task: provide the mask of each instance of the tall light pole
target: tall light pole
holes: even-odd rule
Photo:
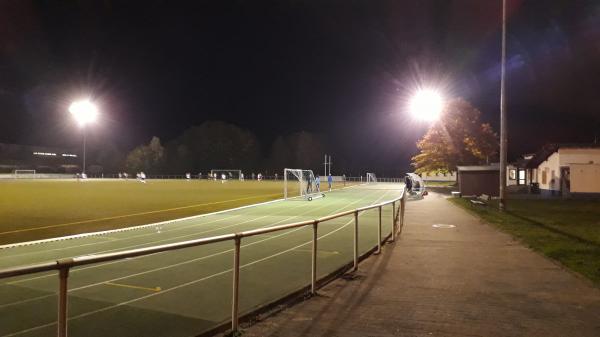
[[[506,47],[506,0],[502,0],[502,35],[501,68],[500,108],[500,169],[499,173],[500,177],[499,186],[499,207],[500,211],[504,211],[506,207],[506,194],[505,196],[506,178],[507,152],[507,141],[506,118],[506,102],[505,79]]]
[[[83,162],[82,173],[85,173],[86,165],[86,126],[96,120],[98,112],[96,106],[88,100],[80,100],[72,103],[69,108],[69,111],[83,130]]]

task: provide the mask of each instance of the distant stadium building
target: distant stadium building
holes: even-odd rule
[[[11,173],[17,170],[34,170],[39,173],[73,173],[80,171],[80,162],[79,153],[73,149],[50,147],[21,145],[0,143],[0,173]]]

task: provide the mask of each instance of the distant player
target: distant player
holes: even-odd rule
[[[217,173],[215,173],[217,172],[213,173],[213,177],[214,181],[217,181]]]
[[[310,175],[307,176],[307,181],[306,194],[308,194],[312,193],[312,186],[313,182]]]
[[[190,174],[189,172],[185,174],[186,180],[188,180],[188,182],[191,178],[191,172]]]
[[[223,172],[223,174],[221,174],[221,181],[223,184],[226,180],[226,176]]]
[[[240,180],[243,181],[244,181],[244,174],[242,173],[240,173]]]
[[[258,173],[257,178],[258,181],[261,181],[263,177],[262,174],[263,173]]]
[[[332,189],[332,183],[333,181],[332,176],[333,175],[329,174],[327,180],[328,178],[328,183],[329,191],[333,190]]]
[[[315,180],[316,190],[318,192],[320,192],[320,177],[321,176],[317,175]]]
[[[142,183],[146,183],[146,174],[144,172],[140,172],[140,180]]]

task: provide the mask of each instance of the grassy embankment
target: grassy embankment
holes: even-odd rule
[[[497,201],[492,201],[489,206],[472,206],[468,199],[460,198],[450,198],[451,202],[462,207],[517,238],[533,249],[549,257],[558,261],[570,269],[579,273],[592,280],[595,284],[600,285],[600,200],[508,200],[508,211],[503,213],[497,211]]]

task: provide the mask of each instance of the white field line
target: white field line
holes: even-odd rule
[[[66,250],[88,246],[111,244],[118,241],[138,239],[139,238],[149,236],[155,236],[155,232],[130,236],[122,238],[116,238],[110,241],[95,242],[72,246],[50,249],[42,251],[38,250],[19,254],[13,254],[4,256],[0,256],[0,260],[5,259],[38,254],[46,254],[51,251],[57,251]],[[178,231],[222,221],[226,219],[231,219],[241,215],[234,215],[232,216],[203,223],[193,223],[185,225],[181,225],[172,229],[163,229],[164,233]],[[221,213],[225,213],[227,211],[234,211],[252,206],[254,207],[271,203],[269,202],[244,206],[238,208],[210,213],[200,215],[186,218],[176,219],[178,221],[183,220],[187,220],[198,217],[204,217]],[[114,230],[92,233],[88,236],[99,234],[97,236],[109,234],[115,232],[125,232],[126,228],[121,230]],[[119,250],[127,248],[137,247],[141,245],[131,245],[113,249],[94,252],[95,254]],[[161,223],[149,224],[148,225],[136,226],[135,229],[139,229],[155,226],[159,227],[163,225],[162,221]],[[83,236],[78,236],[76,237],[71,236],[67,237],[62,237],[66,240],[76,238],[83,238]],[[47,239],[45,240],[34,241],[40,243],[47,242],[54,239]],[[336,190],[357,186],[355,185],[337,189]],[[165,240],[160,240],[153,243],[167,241]],[[64,240],[59,238],[55,240]],[[172,222],[167,224],[172,225]]]
[[[233,251],[233,249],[226,250],[202,257],[184,261],[167,266],[136,273],[113,279],[71,289],[68,291],[70,292],[87,288],[103,284],[107,282],[113,282],[162,270],[202,260],[227,253]],[[110,262],[72,270],[71,272],[75,272],[84,270],[132,260],[149,256],[155,254],[151,254],[133,258],[118,260]],[[0,305],[0,308],[27,303],[33,301],[55,296],[55,294],[49,294],[19,301]],[[304,228],[305,227],[301,227],[285,232],[281,234],[268,237],[265,239],[253,242],[242,246],[243,247],[251,246],[256,244],[295,232]],[[7,284],[14,284],[49,277],[55,277],[54,273],[30,278],[6,283]],[[257,228],[262,228],[274,225],[300,216],[316,209],[322,208],[327,206],[322,206],[320,207],[311,209],[298,215],[286,218],[274,223]],[[351,205],[355,204],[363,200],[368,197],[367,196],[336,210],[333,212],[338,212]],[[383,198],[387,193],[374,202],[375,203]]]
[[[188,282],[154,293],[123,302],[103,308],[95,310],[68,318],[68,321],[86,317],[91,315],[109,310],[136,302],[159,295],[192,285],[227,273],[231,272],[232,268],[195,280]],[[289,252],[311,243],[312,243],[312,240],[296,246],[248,263],[239,267],[241,269],[278,256]],[[53,322],[13,333],[4,336],[7,337],[14,336],[52,326],[56,325],[56,322]],[[330,232],[319,237],[317,240],[324,238],[346,227],[353,222],[354,218],[350,220],[340,227]],[[384,196],[380,197],[377,201],[382,199],[389,192],[385,192]],[[365,212],[358,215],[362,216]],[[268,238],[262,241],[270,240]],[[300,227],[294,231],[304,227]],[[232,251],[233,249],[228,250]]]
[[[166,238],[160,240],[146,241],[144,243],[119,247],[107,250],[94,252],[86,255],[91,255],[124,250],[132,248],[150,245],[167,241],[175,240],[187,237],[199,235],[224,229],[238,226],[260,220],[261,219],[272,216],[272,214],[269,214],[230,225],[209,230],[189,234]],[[121,259],[119,260],[97,264],[71,270],[71,273],[73,273],[85,270],[123,262],[133,260],[131,259]],[[48,274],[21,279],[4,283],[7,284],[15,284],[33,280],[55,276],[53,272],[52,274]],[[283,221],[286,221],[297,216],[295,216],[267,225],[268,226],[279,223]],[[225,218],[212,222],[216,222],[240,216],[238,215],[227,218]],[[144,255],[133,259],[144,257],[150,255]],[[151,233],[146,235],[155,235],[155,233]],[[196,224],[199,226],[204,224]],[[296,207],[301,207],[301,205]]]
[[[186,217],[168,220],[149,224],[133,226],[124,228],[115,229],[78,234],[53,238],[9,244],[0,246],[0,250],[5,249],[31,245],[36,244],[59,241],[102,235],[119,232],[122,232],[152,227],[199,218],[248,208],[284,201],[286,199],[277,199],[275,200],[242,206],[236,208],[207,213]],[[237,199],[223,201],[228,202]]]
[[[201,218],[244,209],[265,205],[278,202],[285,201],[285,199],[278,199],[270,201],[242,206],[235,208],[208,213],[201,214],[193,216],[167,220],[160,222],[123,228],[101,231],[85,233],[54,238],[16,243],[4,245],[0,245],[0,250],[44,243],[83,238],[93,236],[99,236],[114,233],[124,232],[172,224],[178,222]],[[53,250],[60,250],[89,245],[103,244],[107,242],[96,242],[82,245],[69,247],[52,249]],[[195,223],[195,224],[186,225],[170,230],[164,230],[167,231],[172,231],[182,229],[186,229],[200,224]],[[2,256],[0,259],[37,253],[37,252],[25,253],[18,255]],[[328,193],[335,192],[344,189],[355,187],[360,185],[354,185],[335,189]],[[144,235],[128,237],[123,239],[129,239],[146,236],[150,234],[142,234]],[[299,198],[297,197],[291,197],[290,199]]]

